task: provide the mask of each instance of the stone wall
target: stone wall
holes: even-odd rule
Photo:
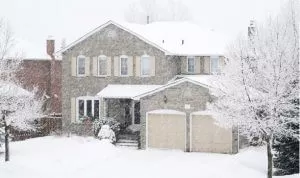
[[[188,152],[189,148],[189,119],[190,113],[197,111],[206,110],[206,102],[210,101],[210,97],[208,89],[189,82],[185,82],[174,86],[170,87],[164,90],[145,97],[141,98],[140,103],[141,123],[142,127],[141,132],[141,148],[145,150],[146,140],[146,113],[149,111],[161,109],[170,109],[180,111],[186,113],[187,129],[188,134],[187,135],[187,144],[186,146]],[[189,105],[191,109],[185,109],[185,105]],[[167,100],[165,103],[165,95]]]
[[[180,61],[175,59],[172,57],[166,57],[164,52],[143,41],[137,37],[111,24],[69,49],[63,53],[63,62],[62,67],[63,71],[62,78],[62,111],[64,124],[70,123],[71,111],[71,98],[81,96],[88,96],[86,95],[94,96],[109,84],[164,84],[175,76],[180,73],[179,65]],[[113,76],[113,71],[111,76],[105,77],[88,76],[84,77],[79,77],[71,76],[71,63],[72,57],[76,57],[79,55],[84,55],[88,57],[92,57],[102,55],[113,57],[114,56],[126,55],[135,57],[144,55],[155,56],[156,65],[155,76],[149,77],[141,77],[133,76],[127,77]],[[92,62],[90,64],[92,67]]]

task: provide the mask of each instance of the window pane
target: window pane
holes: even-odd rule
[[[211,57],[211,73],[218,73],[218,67],[219,69],[218,63],[219,57],[215,56],[213,57]]]
[[[80,57],[79,59],[78,57],[78,61],[77,65],[79,65],[77,67],[79,76],[80,75],[84,75],[85,73],[85,58],[84,57]]]
[[[98,59],[98,75],[107,75],[107,62],[106,57],[102,57]]]
[[[99,100],[94,100],[94,118],[99,118]]]
[[[87,100],[87,113],[86,111],[87,115],[87,116],[91,117],[92,115],[92,100]]]
[[[188,59],[188,72],[194,72],[195,66],[195,62],[194,58],[190,57]]]
[[[128,64],[128,58],[121,58],[121,75],[128,75],[128,67],[127,62]]]
[[[78,110],[79,118],[82,118],[84,115],[84,108],[85,110],[84,105],[84,100],[79,100],[78,103]]]
[[[142,57],[141,60],[141,69],[142,75],[150,75],[150,58],[148,57]]]

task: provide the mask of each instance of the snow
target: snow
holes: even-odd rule
[[[11,143],[11,161],[6,163],[3,160],[3,154],[0,154],[0,167],[1,177],[18,178],[54,178],[68,178],[66,177],[79,178],[85,177],[92,178],[97,178],[101,177],[112,178],[117,178],[121,177],[126,178],[149,178],[160,177],[164,178],[168,177],[177,178],[187,177],[192,178],[197,178],[201,177],[210,178],[266,178],[266,153],[265,148],[248,148],[235,155],[223,154],[197,153],[186,153],[181,151],[159,150],[132,150],[124,148],[115,147],[107,141],[102,141],[89,137],[79,137],[75,136],[69,137],[61,137],[49,136],[47,137],[37,138],[24,141],[16,142]],[[295,178],[300,175],[284,176],[283,178]]]
[[[93,34],[99,31],[108,25],[113,24],[135,35],[141,39],[165,52],[166,55],[193,56],[197,56],[224,55],[228,40],[226,36],[212,29],[205,29],[194,23],[186,21],[186,22],[167,21],[155,22],[148,24],[138,24],[130,23],[119,21],[117,22],[113,21],[109,21],[102,25],[70,44],[65,48],[57,52],[58,53],[64,52],[64,51],[84,40]]]
[[[151,41],[167,51],[171,54],[182,55],[208,56],[213,55],[224,55],[225,50],[227,42],[228,41],[225,36],[212,29],[207,29],[203,28],[196,24],[191,22],[183,22],[166,21],[162,22],[155,22],[145,25],[125,23],[120,23],[127,28]],[[183,44],[181,43],[183,39]]]
[[[209,110],[205,110],[203,111],[197,111],[192,113],[192,115],[208,115],[212,116],[216,114],[217,113],[212,112],[214,111]]]
[[[0,95],[2,96],[9,97],[13,97],[28,96],[32,96],[32,93],[18,86],[13,83],[5,82],[1,82],[0,85]]]
[[[162,85],[117,85],[111,84],[106,87],[97,94],[97,96],[105,98],[130,98],[130,99],[134,97],[145,93],[153,90],[161,86]]]
[[[178,111],[174,110],[165,109],[161,109],[159,110],[155,110],[147,113],[152,114],[174,114],[181,115],[185,115],[185,113],[183,112]]]

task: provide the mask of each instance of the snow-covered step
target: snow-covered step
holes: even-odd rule
[[[119,139],[118,142],[119,143],[139,143],[135,140],[123,139]]]
[[[121,146],[134,147],[138,147],[138,143],[129,143],[131,142],[127,143],[120,142],[122,143],[118,142],[117,141],[116,146]]]

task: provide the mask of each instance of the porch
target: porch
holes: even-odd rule
[[[133,125],[140,125],[140,102],[133,99],[135,97],[153,90],[154,90],[162,85],[109,85],[101,90],[96,96],[100,98],[100,117],[107,117],[114,118],[121,123],[122,131],[125,131],[128,126]]]

